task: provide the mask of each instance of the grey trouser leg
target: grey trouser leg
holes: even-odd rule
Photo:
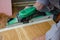
[[[60,22],[58,23],[53,25],[51,29],[46,33],[46,40],[60,40]]]

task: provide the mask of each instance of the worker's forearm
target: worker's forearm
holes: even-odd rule
[[[41,10],[43,7],[48,5],[49,4],[49,0],[36,0],[36,3],[33,5],[35,6],[37,10]]]
[[[48,5],[49,4],[49,0],[36,0],[36,2],[38,2],[44,5]]]

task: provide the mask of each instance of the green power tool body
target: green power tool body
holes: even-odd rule
[[[34,18],[40,17],[40,18],[44,16],[51,15],[51,13],[45,12],[47,13],[43,12],[37,11],[35,7],[33,6],[30,7],[22,9],[24,10],[19,11],[18,15],[17,16],[19,22],[24,22],[25,23],[30,22],[28,21]]]

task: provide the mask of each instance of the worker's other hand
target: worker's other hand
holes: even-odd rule
[[[44,6],[44,5],[38,2],[37,1],[34,5],[34,6],[37,10],[41,10]]]
[[[60,13],[58,13],[56,18],[55,21],[58,22],[60,21]]]
[[[35,40],[45,40],[45,35],[39,37],[34,39]]]

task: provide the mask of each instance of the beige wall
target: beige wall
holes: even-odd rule
[[[0,0],[0,13],[5,13],[7,15],[11,16],[12,14],[12,9],[11,0]]]

